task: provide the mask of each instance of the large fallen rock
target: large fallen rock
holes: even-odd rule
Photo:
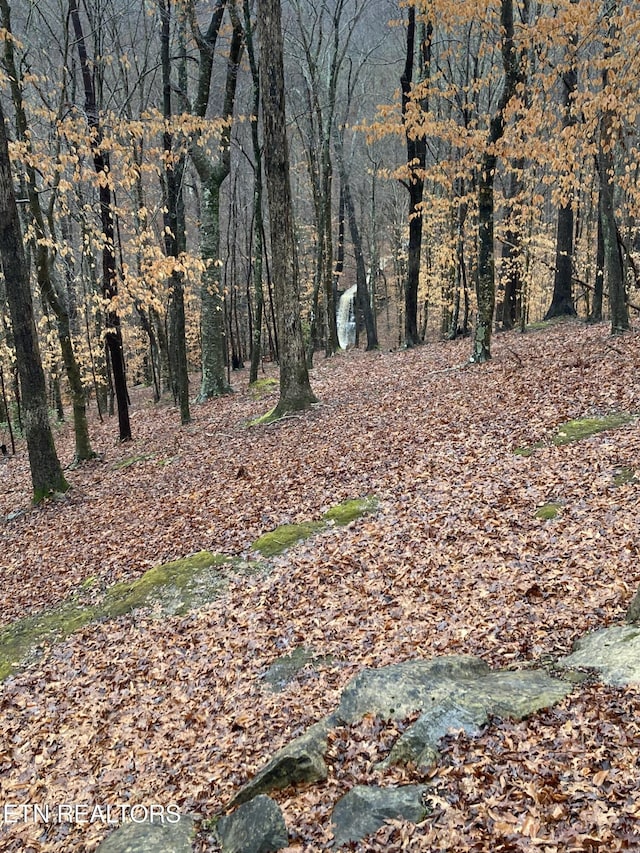
[[[616,686],[640,683],[640,625],[621,625],[602,629],[586,635],[577,641],[571,654],[559,660],[560,664],[567,667],[585,667],[597,670],[600,678],[606,683]]]
[[[195,832],[194,820],[188,816],[181,815],[179,821],[172,823],[145,822],[137,823],[126,823],[122,825],[105,839],[97,849],[97,853],[191,853]]]
[[[428,811],[423,802],[423,798],[426,788],[417,784],[398,787],[356,786],[337,802],[332,812],[332,823],[334,827],[334,844],[338,847],[352,841],[357,841],[375,832],[388,821],[402,819],[416,823],[424,819]]]
[[[384,764],[399,764],[414,763],[422,770],[428,770],[437,760],[437,744],[448,732],[463,730],[470,734],[477,734],[491,715],[521,719],[564,698],[573,689],[569,683],[551,677],[542,670],[492,671],[482,659],[468,656],[451,656],[429,660],[409,661],[375,670],[365,670],[353,679],[344,690],[335,716],[344,723],[353,722],[368,713],[386,719],[406,717],[420,710],[422,715],[396,742]]]
[[[230,803],[230,807],[246,802],[258,794],[295,785],[324,781],[328,774],[324,759],[329,731],[341,724],[354,723],[369,713],[383,719],[402,719],[421,711],[421,717],[403,736],[391,752],[390,763],[415,763],[429,768],[435,761],[437,744],[448,731],[463,729],[470,733],[478,730],[491,715],[520,719],[565,697],[573,689],[569,683],[553,678],[538,670],[510,671],[492,671],[483,660],[471,656],[449,656],[394,664],[378,669],[364,669],[343,690],[337,711],[313,726],[301,736],[278,751],[257,775],[240,789]]]
[[[258,795],[250,801],[238,807],[231,815],[221,818],[218,822],[216,829],[223,853],[274,853],[288,846],[288,835],[283,815],[278,805],[266,795]]]
[[[247,802],[257,795],[269,791],[285,788],[291,785],[307,784],[327,780],[328,772],[324,759],[327,748],[327,737],[332,725],[330,718],[325,718],[311,727],[302,735],[288,744],[276,753],[263,769],[238,791],[229,804],[231,807]]]

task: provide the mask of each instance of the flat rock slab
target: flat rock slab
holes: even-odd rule
[[[428,811],[423,802],[423,796],[427,787],[416,785],[398,787],[356,786],[337,802],[332,813],[332,822],[335,828],[334,835],[334,845],[338,847],[350,842],[359,840],[375,832],[388,821],[402,819],[416,823],[424,819]]]
[[[126,823],[121,826],[104,840],[97,849],[97,853],[192,853],[192,845],[195,835],[195,828],[193,819],[187,816],[180,815],[180,820],[175,823]]]
[[[278,805],[266,795],[258,795],[249,802],[240,805],[234,813],[219,820],[216,829],[223,853],[274,853],[288,846],[288,834],[282,813]]]
[[[365,669],[349,682],[343,691],[337,711],[313,726],[302,735],[277,752],[262,770],[236,793],[229,806],[238,805],[259,794],[293,785],[308,784],[326,780],[328,772],[324,759],[329,731],[342,724],[350,724],[369,714],[385,719],[402,719],[421,711],[421,719],[403,735],[388,763],[415,763],[422,767],[430,767],[437,758],[436,745],[448,731],[462,729],[471,733],[478,730],[491,715],[520,719],[542,708],[553,705],[571,692],[572,685],[537,670],[511,671],[492,671],[484,661],[472,656],[447,656],[390,665],[380,669]]]
[[[565,697],[572,689],[569,683],[550,677],[542,670],[492,671],[482,659],[469,656],[450,656],[427,660],[409,661],[375,670],[364,670],[349,683],[343,692],[336,717],[343,722],[351,723],[367,714],[373,714],[383,719],[404,718],[417,711],[454,706],[462,710],[480,726],[489,714],[520,719],[544,707],[548,707]]]
[[[434,705],[450,696],[452,684],[474,683],[479,677],[487,676],[491,671],[487,664],[479,658],[468,656],[449,656],[425,660],[409,661],[376,669],[365,669],[351,680],[342,693],[336,716],[343,723],[353,723],[369,713],[384,719],[403,718]]]
[[[586,635],[577,641],[571,654],[559,660],[560,664],[567,667],[585,667],[597,670],[602,681],[610,685],[621,686],[640,683],[640,625],[623,625],[609,627]]]

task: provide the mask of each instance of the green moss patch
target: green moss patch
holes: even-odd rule
[[[121,470],[135,465],[139,463],[147,461],[153,458],[151,454],[140,454],[135,456],[134,456],[123,459],[113,465],[113,470]]]
[[[277,420],[278,416],[276,414],[276,408],[274,407],[266,413],[262,415],[252,419],[248,421],[248,426],[254,426],[265,425],[273,422]]]
[[[340,525],[345,525],[358,518],[366,514],[375,510],[379,506],[376,497],[368,497],[348,500],[329,509],[323,516],[324,520]]]
[[[18,620],[0,632],[0,681],[5,679],[15,668],[28,661],[31,654],[43,643],[61,641],[92,621],[115,618],[142,607],[159,606],[163,613],[171,615],[184,613],[193,607],[207,603],[220,595],[227,583],[227,574],[220,570],[227,565],[239,570],[242,564],[226,557],[203,550],[191,556],[152,568],[132,582],[117,584],[107,589],[99,603],[90,605],[82,604],[75,595],[56,607]],[[96,584],[96,578],[89,578],[79,586],[84,592]]]
[[[149,569],[139,578],[131,582],[117,584],[107,589],[101,608],[101,615],[110,618],[124,615],[138,608],[155,604],[161,605],[163,612],[180,615],[184,613],[195,605],[206,603],[219,595],[226,581],[225,577],[219,571],[220,567],[230,562],[229,558],[206,551],[202,551],[190,556]]]
[[[4,680],[17,667],[26,661],[42,643],[63,640],[80,628],[97,618],[97,608],[80,605],[70,600],[57,607],[38,614],[20,619],[0,631],[0,681]]]
[[[322,520],[282,525],[270,532],[264,534],[253,543],[252,547],[265,557],[271,557],[282,553],[293,545],[332,525],[345,525],[359,517],[376,509],[378,502],[376,498],[372,496],[362,498],[350,499],[332,507],[322,516]]]
[[[544,446],[544,442],[539,442],[533,443],[533,445],[517,447],[514,451],[514,454],[519,456],[526,457],[532,456],[534,452]]]
[[[603,416],[582,418],[569,421],[560,425],[551,440],[553,445],[560,446],[587,438],[597,433],[618,428],[627,424],[634,420],[636,416],[628,413],[620,412]],[[546,446],[548,442],[540,441],[531,445],[518,447],[513,452],[517,455],[525,457],[531,456],[537,449]]]
[[[630,422],[634,417],[627,413],[614,413],[606,416],[583,418],[570,421],[561,425],[553,439],[553,443],[557,445],[563,445],[586,438],[600,432],[618,428]]]
[[[556,502],[548,502],[537,509],[535,513],[536,518],[547,521],[555,519],[561,511],[561,504]]]
[[[613,478],[614,484],[616,486],[621,486],[630,483],[638,483],[639,481],[635,475],[637,471],[633,468],[628,466],[623,466],[615,471]]]
[[[274,378],[262,378],[257,380],[249,385],[249,391],[254,398],[255,399],[260,399],[277,391],[279,386],[279,380]]]
[[[298,524],[290,524],[282,525],[258,538],[252,545],[253,549],[257,551],[265,557],[271,557],[282,553],[297,542],[305,540],[325,526],[322,522],[306,522]]]

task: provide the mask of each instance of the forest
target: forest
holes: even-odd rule
[[[611,851],[637,848],[638,671],[610,678],[596,667],[565,662],[579,640],[602,629],[622,632],[633,655],[640,612],[637,531],[640,282],[639,149],[640,4],[623,0],[475,0],[0,0],[0,772],[0,851],[129,851],[115,828],[138,830],[137,820],[105,821],[105,807],[182,815],[183,840],[157,841],[159,850],[249,852],[251,843],[225,840],[224,825],[263,798],[238,799],[272,757],[319,725],[323,739],[320,776],[267,789],[285,829],[276,848],[311,853],[347,845],[359,851]],[[389,765],[395,741],[422,724],[422,705],[340,718],[345,698],[359,678],[400,664],[441,658],[486,677],[548,679],[561,693],[521,715],[487,703],[476,720],[446,704],[428,764]],[[399,811],[357,837],[337,824],[342,798],[363,788],[421,790],[420,817]],[[63,806],[65,819],[45,820],[43,811]]]

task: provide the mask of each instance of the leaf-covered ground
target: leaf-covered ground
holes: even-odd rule
[[[68,473],[74,487],[70,495],[0,524],[2,600],[0,626],[62,600],[91,577],[94,590],[138,576],[150,567],[203,549],[245,556],[255,538],[283,523],[311,521],[342,500],[372,494],[379,498],[379,509],[344,528],[329,528],[275,558],[272,573],[238,576],[220,601],[185,616],[159,619],[149,611],[86,627],[41,654],[26,670],[0,685],[0,803],[170,804],[211,819],[274,751],[333,709],[342,687],[361,667],[458,652],[479,655],[495,667],[524,667],[568,653],[574,639],[589,630],[621,620],[639,583],[639,483],[618,474],[640,467],[640,440],[637,422],[559,447],[551,440],[560,424],[581,416],[640,411],[640,335],[611,339],[605,328],[566,323],[542,332],[497,336],[490,364],[466,367],[469,341],[430,345],[407,352],[352,353],[317,362],[311,381],[321,403],[308,415],[249,429],[246,422],[274,404],[276,396],[255,399],[244,372],[234,375],[235,395],[193,408],[194,424],[182,429],[171,406],[154,407],[138,391],[132,418],[133,443],[115,444],[116,423],[92,424],[92,440],[103,458]],[[433,815],[417,827],[396,823],[356,847],[361,851],[607,851],[640,849],[640,689],[604,687],[594,682],[581,686],[562,704],[521,723],[495,720],[479,739],[451,738],[431,779]],[[329,849],[331,804],[355,783],[423,780],[411,770],[374,771],[394,728],[370,718],[335,734],[330,745],[331,778],[323,786],[277,794],[298,853]],[[47,825],[25,822],[0,829],[1,851],[91,851],[108,831],[101,823]],[[273,694],[261,677],[274,659],[304,644],[326,657],[316,670],[307,669],[281,693]],[[0,464],[0,517],[30,502],[25,449],[18,456]],[[56,438],[62,459],[70,461],[74,450],[67,426]],[[561,508],[553,520],[537,518],[536,509],[551,500]],[[541,443],[529,457],[513,451]],[[199,850],[216,849],[202,835]]]

